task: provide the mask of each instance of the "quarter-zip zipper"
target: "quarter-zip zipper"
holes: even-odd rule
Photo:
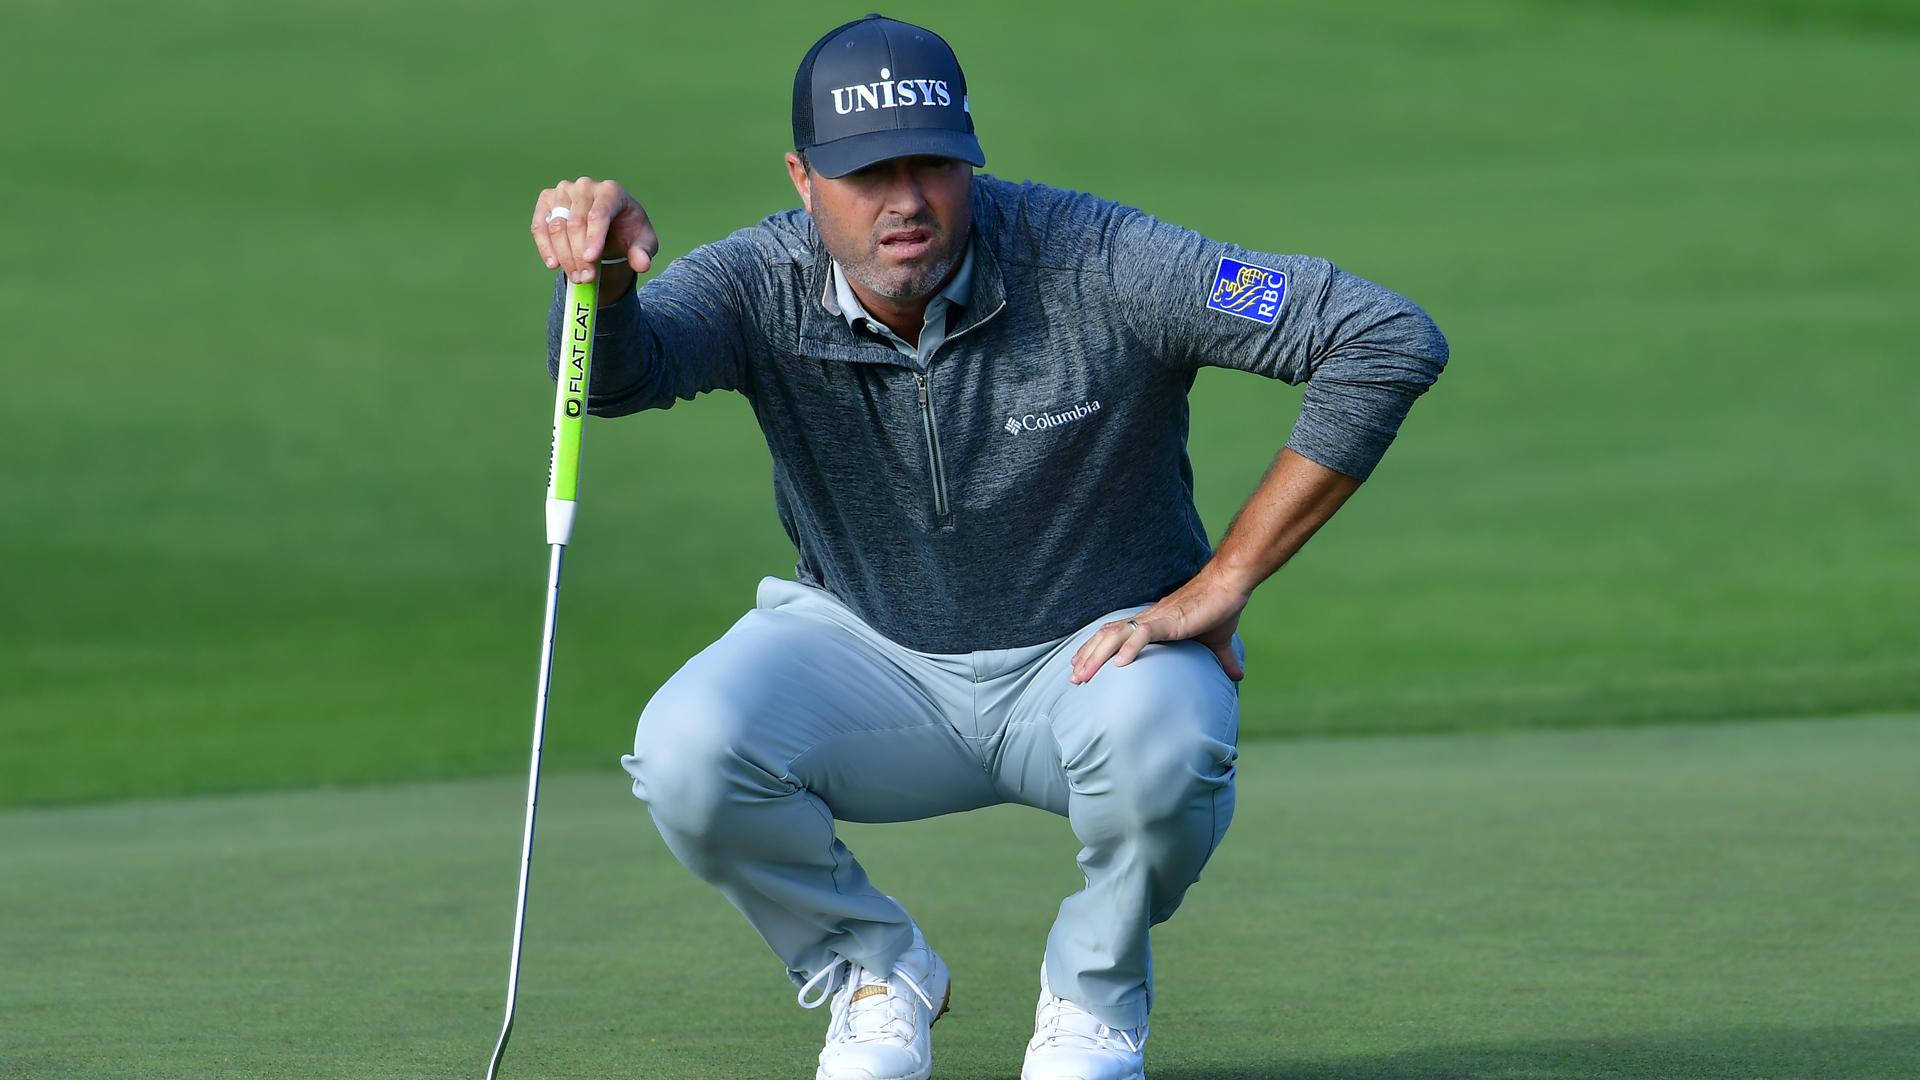
[[[929,456],[934,499],[935,518],[937,527],[951,527],[953,523],[944,468],[929,389],[932,353],[922,359],[927,371],[916,372],[915,376]],[[1005,307],[1004,299],[1001,304],[976,323],[961,330],[941,343],[946,344],[990,321]]]
[[[943,527],[951,525],[951,516],[947,498],[946,480],[930,398],[928,373],[915,373],[923,422],[929,453],[936,522]]]

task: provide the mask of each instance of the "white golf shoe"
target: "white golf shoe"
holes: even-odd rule
[[[1020,1080],[1145,1080],[1144,1047],[1149,1033],[1146,1023],[1131,1029],[1113,1029],[1077,1005],[1051,993],[1043,963],[1040,996],[1036,1010],[1035,1033],[1027,1048]]]
[[[799,992],[799,1003],[810,1010],[829,1000],[831,1017],[815,1080],[927,1080],[931,1072],[930,1026],[947,1011],[950,995],[950,973],[944,961],[929,948],[916,925],[912,947],[898,960],[891,975],[871,971],[842,958],[814,975]],[[821,996],[808,1000],[817,989]]]

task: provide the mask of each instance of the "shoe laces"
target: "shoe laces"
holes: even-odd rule
[[[896,992],[895,982],[902,984],[931,1012],[937,1007],[919,982],[900,968],[887,977],[843,958],[838,959],[809,978],[797,994],[797,1003],[810,1010],[832,1000],[832,1015],[828,1035],[828,1042],[913,1041],[917,1036],[914,1000]],[[862,994],[867,987],[881,988],[878,992]]]
[[[1049,994],[1048,999],[1039,1007],[1032,1047],[1036,1049],[1059,1047],[1105,1051],[1123,1051],[1129,1054],[1140,1054],[1146,1026],[1133,1029],[1117,1029],[1103,1023],[1087,1011],[1062,998]]]

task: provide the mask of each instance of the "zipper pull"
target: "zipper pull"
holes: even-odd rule
[[[919,399],[922,406],[925,407],[928,403],[928,383],[925,374],[916,373],[915,377],[917,382]]]

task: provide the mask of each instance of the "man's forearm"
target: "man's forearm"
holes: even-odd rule
[[[1279,454],[1258,487],[1236,515],[1204,573],[1218,575],[1231,586],[1248,594],[1292,557],[1359,487],[1361,481],[1320,465],[1289,448]]]

